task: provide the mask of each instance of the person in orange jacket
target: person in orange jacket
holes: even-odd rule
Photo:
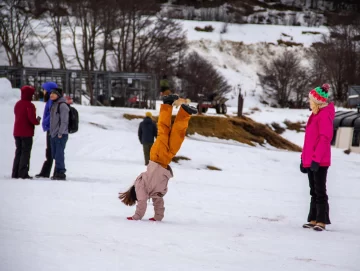
[[[171,94],[163,97],[163,104],[161,105],[158,123],[158,136],[151,150],[150,157],[150,161],[145,172],[141,173],[136,179],[134,185],[131,186],[129,190],[123,193],[119,193],[119,198],[126,206],[133,206],[137,202],[136,210],[134,215],[126,218],[129,220],[141,220],[145,214],[147,207],[147,200],[151,198],[153,202],[155,214],[150,220],[155,221],[160,221],[163,219],[165,210],[163,197],[166,195],[168,188],[167,188],[169,179],[173,177],[172,169],[169,165],[173,158],[179,150],[185,138],[186,131],[188,127],[188,123],[192,114],[197,114],[197,109],[185,103],[175,103],[179,99],[179,95]],[[173,125],[171,128],[171,121],[173,105],[181,106]]]

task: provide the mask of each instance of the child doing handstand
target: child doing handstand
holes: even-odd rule
[[[163,97],[163,104],[161,105],[158,123],[158,134],[157,139],[151,149],[150,160],[146,171],[140,174],[135,181],[134,185],[127,191],[123,193],[119,193],[119,198],[126,206],[133,206],[137,202],[136,210],[134,215],[126,218],[129,220],[141,220],[145,214],[147,207],[147,200],[151,198],[153,202],[155,214],[150,220],[155,221],[162,221],[165,211],[163,198],[167,192],[168,180],[174,176],[172,170],[169,165],[173,158],[179,150],[185,138],[186,132],[191,115],[197,113],[197,109],[187,104],[183,103],[175,119],[173,126],[171,128],[171,121],[173,105],[175,101],[180,102],[179,95],[172,94]]]

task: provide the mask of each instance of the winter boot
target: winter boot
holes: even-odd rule
[[[179,99],[179,96],[175,94],[171,94],[163,97],[163,102],[164,104],[173,105],[174,102]]]
[[[40,174],[35,175],[35,178],[49,178],[49,176],[44,176],[46,175],[42,173],[38,173]]]
[[[24,177],[20,177],[23,179],[33,179],[33,177],[28,175]]]
[[[314,228],[316,225],[316,221],[310,221],[310,222],[303,225],[303,228]]]
[[[54,173],[54,174],[51,178],[51,180],[57,180],[58,176],[59,173],[55,172]]]
[[[198,112],[198,110],[194,107],[187,104],[182,104],[181,106],[187,113],[191,115],[193,114],[197,114]]]
[[[60,180],[65,181],[66,180],[66,176],[65,173],[58,173],[57,178],[56,180]]]
[[[314,227],[313,229],[316,231],[325,231],[326,229],[326,227],[324,223],[317,223]]]

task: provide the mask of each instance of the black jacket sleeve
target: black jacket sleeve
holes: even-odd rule
[[[142,121],[139,125],[138,133],[138,137],[141,144],[142,144]]]

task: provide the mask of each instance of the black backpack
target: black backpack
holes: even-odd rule
[[[58,115],[59,113],[60,104],[64,103],[65,104],[69,107],[69,116],[68,133],[71,134],[75,133],[78,131],[79,121],[79,116],[78,112],[75,108],[70,106],[70,105],[65,102],[60,102],[58,105],[57,111]]]

